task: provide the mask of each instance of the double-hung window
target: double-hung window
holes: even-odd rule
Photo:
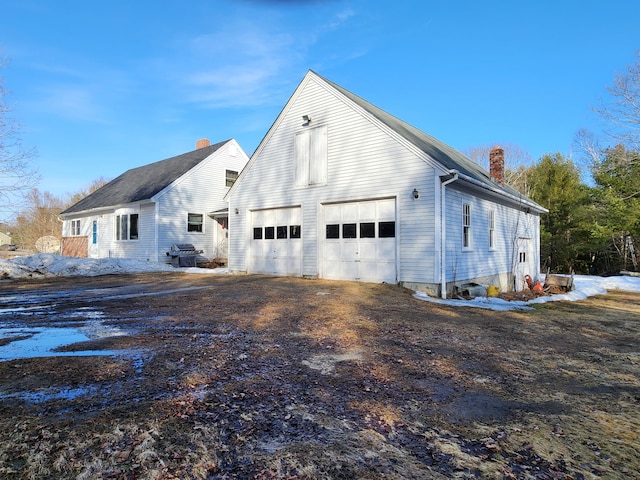
[[[196,232],[203,233],[204,218],[204,214],[194,213],[187,213],[187,232]]]
[[[491,249],[495,249],[495,210],[490,210],[489,212],[488,221],[489,247]]]
[[[76,220],[71,220],[71,236],[80,236],[81,228],[80,220]]]
[[[301,187],[319,185],[323,185],[327,183],[327,125],[308,129],[296,133],[294,141],[294,179],[296,187]]]
[[[234,184],[238,177],[238,172],[236,171],[230,170],[226,170],[225,179],[226,184],[225,182],[226,187],[230,187]]]
[[[463,204],[463,236],[462,241],[463,249],[469,249],[472,247],[471,238],[471,208],[470,204]]]
[[[139,214],[124,214],[122,215],[116,215],[116,240],[138,240],[138,224]]]

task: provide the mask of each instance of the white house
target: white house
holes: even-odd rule
[[[394,283],[445,297],[453,286],[469,282],[496,285],[504,290],[523,287],[526,273],[535,279],[539,273],[539,216],[545,209],[504,184],[504,154],[499,148],[492,152],[492,175],[446,144],[391,115],[310,70],[291,97],[226,196],[229,203],[229,271]]]
[[[207,258],[226,257],[228,232],[227,205],[223,198],[249,159],[234,139],[211,145],[207,139],[197,141],[196,150],[157,162],[129,170],[62,212],[62,255],[96,258],[117,257],[164,262],[171,261],[167,255],[173,244],[190,243]]]

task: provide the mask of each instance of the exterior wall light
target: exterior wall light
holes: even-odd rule
[[[237,208],[235,208],[235,214],[239,214],[239,209]]]
[[[414,199],[418,199],[419,198],[419,194],[418,190],[414,188],[413,193],[412,191]]]
[[[302,117],[303,121],[305,124],[309,124],[311,121],[311,116],[309,115],[303,115]]]

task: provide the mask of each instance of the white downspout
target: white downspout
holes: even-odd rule
[[[448,172],[454,176],[442,182],[440,191],[441,195],[441,204],[440,208],[441,224],[440,229],[441,249],[440,247],[441,253],[440,257],[441,259],[440,271],[441,283],[441,298],[447,299],[446,280],[446,210],[445,187],[449,184],[459,179],[457,170],[451,170]]]

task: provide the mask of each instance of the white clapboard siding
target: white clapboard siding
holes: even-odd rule
[[[435,191],[434,170],[414,153],[394,139],[350,104],[318,82],[311,80],[300,91],[273,133],[263,144],[244,174],[241,183],[235,190],[230,203],[232,210],[238,208],[239,214],[231,217],[230,265],[231,270],[246,271],[246,256],[248,212],[254,209],[301,205],[303,214],[303,275],[316,276],[319,272],[319,237],[325,233],[318,230],[319,205],[328,202],[360,201],[375,198],[397,198],[397,207],[408,220],[414,217],[419,220],[398,224],[399,268],[408,281],[433,280],[436,273],[434,258],[430,251],[433,247]],[[294,149],[296,134],[304,130],[301,116],[308,113],[312,118],[311,126],[326,126],[328,134],[328,159],[326,184],[295,188]],[[411,192],[417,187],[421,193],[419,201],[414,199]]]
[[[197,165],[153,197],[142,202],[103,208],[99,213],[82,214],[68,215],[63,222],[63,236],[71,236],[71,219],[81,219],[82,235],[88,237],[90,256],[98,258],[113,257],[165,262],[170,261],[166,254],[174,243],[191,243],[207,257],[212,258],[221,253],[220,245],[226,241],[227,232],[209,215],[213,212],[224,210],[228,206],[224,198],[229,189],[226,185],[226,170],[241,172],[249,159],[235,140],[230,140]],[[115,240],[115,215],[127,214],[139,213],[139,236],[137,240]],[[203,214],[203,232],[187,232],[187,213]],[[98,220],[98,244],[92,245],[92,220]],[[222,253],[226,253],[226,246],[222,246]]]
[[[520,209],[508,206],[459,189],[448,187],[446,191],[446,222],[447,226],[446,239],[446,277],[448,282],[456,282],[465,279],[483,277],[511,272],[517,259],[517,240],[522,237],[532,239],[534,253],[539,251],[538,235],[539,217],[522,212]],[[471,209],[471,247],[467,249],[463,248],[463,204],[469,204]],[[494,210],[495,228],[494,248],[489,247],[489,210]]]

